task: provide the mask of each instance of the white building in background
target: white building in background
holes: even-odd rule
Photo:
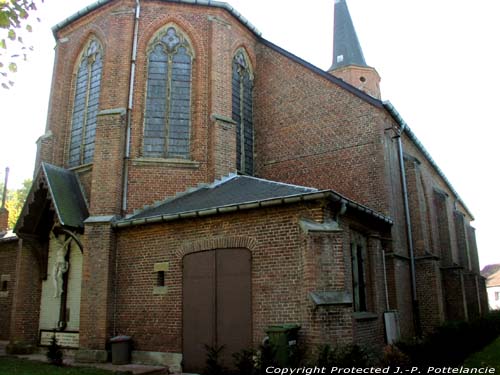
[[[487,279],[486,283],[487,289],[488,301],[490,310],[500,310],[500,264],[495,264],[493,265],[488,265],[481,271],[481,275]]]

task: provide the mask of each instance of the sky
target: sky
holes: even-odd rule
[[[499,116],[500,60],[500,0],[436,0],[432,1],[402,0],[348,0],[349,9],[368,65],[375,67],[381,76],[382,100],[390,100],[438,164],[475,217],[473,224],[476,230],[481,266],[500,262],[500,248],[496,235],[497,227],[496,222],[500,208],[498,196],[500,178],[499,173],[498,139],[500,124]],[[79,10],[94,2],[90,0],[45,0],[36,14],[43,21],[33,22],[34,32],[25,36],[25,42],[34,46],[26,62],[19,62],[18,72],[13,75],[15,86],[9,90],[0,89],[0,177],[3,181],[5,167],[10,166],[9,188],[19,187],[24,179],[32,177],[36,150],[35,142],[45,131],[55,43],[50,28]],[[230,4],[254,25],[266,39],[324,70],[331,66],[333,41],[333,0],[227,0]]]

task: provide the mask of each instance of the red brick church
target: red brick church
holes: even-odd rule
[[[207,0],[100,0],[53,27],[57,45],[46,133],[39,138],[34,184],[14,231],[0,233],[0,339],[24,344],[45,345],[55,329],[64,346],[75,349],[79,361],[106,361],[109,338],[121,334],[133,337],[133,362],[168,364],[173,370],[197,371],[205,363],[205,344],[225,347],[227,360],[233,352],[260,345],[270,325],[299,324],[299,340],[310,346],[327,343],[337,345],[353,343],[382,347],[386,342],[427,333],[446,320],[473,319],[488,310],[484,280],[480,275],[472,215],[443,173],[390,102],[381,102],[378,71],[366,64],[345,0],[335,0],[334,65],[325,72],[265,39],[253,25],[227,3]]]

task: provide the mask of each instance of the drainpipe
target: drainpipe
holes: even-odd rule
[[[131,138],[132,116],[134,92],[134,86],[136,65],[138,38],[138,32],[140,13],[140,0],[136,0],[134,23],[133,42],[131,58],[131,63],[129,85],[129,91],[127,107],[127,118],[125,146],[125,150],[123,162],[123,174],[122,197],[122,204],[121,211],[123,217],[126,213],[127,207],[128,183],[129,166],[128,162],[130,158],[130,146]],[[114,278],[115,282],[113,308],[113,336],[117,335],[116,325],[117,305],[117,290],[116,283],[118,271],[118,248],[115,249],[115,263]]]
[[[128,162],[130,158],[131,126],[132,128],[132,116],[134,92],[134,85],[136,69],[136,64],[137,52],[140,11],[140,0],[136,0],[135,16],[134,21],[133,44],[131,58],[131,62],[129,86],[129,91],[127,107],[127,125],[126,129],[125,152],[123,164],[123,171],[122,202],[122,216],[126,214],[127,209],[128,181],[129,167]]]
[[[411,286],[412,302],[413,314],[415,333],[417,337],[422,337],[418,298],[417,297],[416,277],[415,264],[415,258],[413,244],[411,222],[409,204],[407,184],[403,152],[403,148],[401,136],[405,129],[404,124],[400,129],[396,136],[400,168],[401,181],[403,192],[403,198],[405,217],[407,238],[407,242],[410,258],[410,268]]]
[[[4,209],[5,207],[7,193],[7,189],[9,172],[10,171],[9,167],[6,167],[5,170],[5,179],[3,191],[2,202],[0,209]],[[0,230],[2,229],[1,227]]]

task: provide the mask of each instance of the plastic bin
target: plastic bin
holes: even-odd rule
[[[269,342],[276,352],[276,359],[279,365],[283,367],[289,366],[291,361],[291,357],[297,345],[298,336],[298,332],[301,328],[300,325],[294,324],[284,324],[282,325],[274,325],[267,328],[266,332],[269,337]]]
[[[120,335],[122,336],[117,336],[110,339],[112,356],[111,355],[113,365],[121,365],[130,363],[131,345],[131,336]]]

